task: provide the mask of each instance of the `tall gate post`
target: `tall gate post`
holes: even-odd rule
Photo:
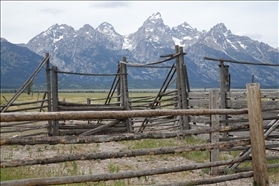
[[[212,89],[209,93],[209,108],[212,109],[219,109],[219,94],[220,92],[221,91]],[[219,127],[219,115],[210,115],[210,127],[217,128],[215,127]],[[210,151],[210,162],[219,161],[219,149],[215,149]],[[215,143],[219,142],[219,132],[211,132],[210,135],[210,141],[211,143]],[[218,167],[211,167],[210,172],[210,174],[214,175],[218,175]]]
[[[57,68],[58,67],[54,66],[52,68],[52,110],[53,112],[57,112],[58,110],[58,83]],[[52,136],[59,136],[59,122],[57,120],[53,120],[52,123]]]
[[[175,52],[181,54],[177,57],[176,62],[176,66],[177,80],[176,78],[177,83],[176,83],[178,94],[178,100],[180,104],[178,104],[180,107],[180,109],[186,109],[188,108],[187,99],[186,84],[186,80],[187,80],[185,76],[186,76],[185,70],[183,70],[184,64],[184,60],[183,47],[179,47],[177,44],[175,47]],[[182,116],[181,119],[181,126],[182,130],[185,130],[190,129],[189,121],[189,117],[187,116]]]
[[[263,127],[262,108],[260,88],[260,85],[257,83],[253,83],[249,84],[246,84],[247,94],[247,100],[248,112],[250,132],[251,143],[252,161],[253,172],[254,184],[264,186],[269,185],[269,181],[267,168],[266,155]]]
[[[49,58],[46,62],[46,81],[47,97],[47,111],[50,112],[51,112],[51,91],[50,76],[50,72],[51,68],[50,70]],[[51,121],[48,121],[48,133],[49,137],[51,135],[51,131],[52,123]],[[46,57],[45,57],[46,59],[49,55],[49,53],[46,53]]]
[[[229,90],[229,87],[230,83],[228,82],[229,78],[228,69],[228,65],[224,65],[224,61],[219,61],[220,80],[220,93],[221,103],[220,108],[222,109],[226,109],[226,92],[230,91]],[[221,115],[221,120],[227,120],[227,115]],[[226,138],[228,135],[227,131],[226,133],[225,131],[223,134],[222,132],[222,137]],[[226,123],[221,124],[224,126],[225,126],[228,124]]]
[[[124,63],[120,63],[120,73],[124,75],[120,75],[120,85],[121,99],[122,97],[121,103],[125,108],[125,110],[131,110],[129,99],[128,85],[127,70],[127,65]],[[126,120],[127,132],[132,132],[132,123],[130,118],[127,118]],[[124,55],[121,61],[126,62],[126,58]]]
[[[47,96],[48,112],[49,112],[53,111],[51,109],[52,106],[51,101],[51,90],[50,75],[50,63],[49,58],[46,62],[46,82]],[[52,121],[48,121],[48,136],[51,136],[52,126]],[[46,59],[49,55],[49,53],[46,53],[45,57]]]

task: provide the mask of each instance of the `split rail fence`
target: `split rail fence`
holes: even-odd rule
[[[197,145],[193,147],[171,147],[155,149],[143,149],[136,151],[130,151],[96,154],[80,154],[74,156],[67,155],[59,158],[24,160],[1,161],[1,167],[7,167],[54,163],[67,161],[115,158],[152,154],[164,154],[186,152],[197,150],[210,150],[210,163],[188,165],[150,170],[133,171],[124,173],[101,174],[67,177],[27,179],[1,182],[1,185],[41,185],[60,184],[119,179],[190,170],[211,167],[211,175],[223,174],[225,169],[230,169],[238,174],[222,176],[210,179],[194,180],[180,184],[196,184],[211,183],[254,176],[255,183],[264,185],[269,184],[265,169],[270,168],[278,168],[278,164],[266,164],[266,160],[278,159],[277,156],[265,158],[265,150],[278,150],[278,145],[279,94],[277,91],[271,92],[260,92],[257,84],[247,85],[247,90],[243,92],[230,91],[230,78],[228,65],[223,64],[229,60],[205,58],[207,60],[219,61],[220,77],[220,89],[207,92],[191,92],[184,57],[183,48],[176,46],[174,54],[165,55],[165,60],[143,64],[127,62],[125,57],[119,62],[116,74],[88,74],[59,71],[56,66],[50,67],[48,54],[33,74],[8,102],[1,106],[1,136],[9,136],[14,133],[20,136],[9,138],[1,138],[0,146],[7,145],[48,144],[93,143],[127,140],[137,140],[147,138],[168,138],[183,137],[190,135],[206,134],[209,144]],[[113,76],[114,80],[108,94],[103,98],[88,98],[84,104],[59,101],[58,80],[58,74],[86,75],[91,76]],[[129,95],[127,68],[168,68],[169,72],[156,96],[134,97]],[[45,63],[46,67],[47,88],[41,100],[31,102],[17,103],[15,101],[42,68]],[[254,169],[257,163],[253,162],[253,168],[243,169],[238,168],[239,163],[246,161],[251,161],[254,153],[263,153],[263,159],[258,159],[260,168]],[[224,161],[219,161],[219,151],[240,150],[244,151],[238,157],[232,160]],[[176,61],[169,66],[156,66],[172,60]],[[37,105],[22,109],[20,108],[13,109],[13,106],[17,107],[35,104]],[[251,148],[253,141],[257,143],[256,151]],[[83,122],[68,124],[70,120]],[[249,171],[253,169],[253,172],[238,173],[236,172]],[[254,93],[258,97],[252,97]],[[259,108],[255,112],[253,108]],[[252,157],[248,156],[252,151]],[[252,92],[248,87],[253,88]]]
[[[205,115],[209,115],[211,119],[210,128],[202,128],[172,132],[127,133],[126,134],[101,136],[77,136],[27,137],[23,137],[7,138],[1,139],[0,146],[8,145],[47,144],[55,144],[62,143],[66,144],[75,143],[95,143],[107,141],[136,140],[146,138],[159,138],[184,137],[188,135],[209,133],[211,143],[191,146],[167,147],[155,149],[146,149],[86,154],[65,155],[45,158],[21,159],[16,159],[9,161],[1,161],[1,168],[41,164],[45,164],[79,160],[79,161],[137,156],[181,153],[196,150],[210,150],[210,162],[187,165],[182,165],[178,167],[159,168],[150,170],[126,171],[128,172],[100,174],[47,178],[39,178],[8,181],[1,182],[1,185],[43,185],[62,184],[86,182],[92,182],[148,176],[173,172],[177,172],[211,167],[211,174],[216,175],[222,173],[227,169],[231,169],[236,172],[242,172],[230,175],[220,176],[208,179],[200,179],[177,183],[175,182],[170,184],[197,184],[212,183],[248,177],[254,177],[255,184],[268,185],[269,181],[267,170],[269,168],[278,168],[279,164],[275,164],[267,165],[267,160],[279,159],[279,156],[266,157],[266,149],[271,149],[279,146],[278,142],[271,144],[265,144],[265,139],[279,126],[279,118],[273,119],[265,128],[263,124],[261,95],[259,87],[259,84],[247,84],[247,103],[248,109],[218,109],[214,108],[206,109],[170,109],[135,111],[105,111],[71,112],[17,113],[1,113],[1,122],[23,121],[27,120],[34,121],[49,121],[54,119],[58,121],[68,118],[73,119],[112,119],[121,120],[133,117],[168,116],[187,116],[194,115],[198,116]],[[239,115],[248,113],[249,124],[241,124],[226,126],[214,125],[218,122],[219,115]],[[250,129],[250,138],[240,139],[235,139],[224,142],[219,142],[219,133],[234,131],[241,129]],[[238,156],[231,160],[219,161],[218,156],[220,150],[237,150],[244,149]],[[241,162],[252,160],[253,167],[244,169],[236,169]],[[213,90],[209,94],[215,96],[217,91]],[[252,152],[252,157],[248,155]]]

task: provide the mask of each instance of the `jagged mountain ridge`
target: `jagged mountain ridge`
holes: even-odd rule
[[[199,31],[193,28],[186,22],[172,28],[164,24],[163,20],[160,13],[155,13],[150,16],[136,32],[123,36],[115,31],[111,24],[105,22],[95,29],[87,24],[78,30],[75,30],[71,27],[65,24],[61,25],[55,24],[45,31],[39,34],[29,41],[26,46],[39,55],[44,56],[46,52],[50,52],[52,64],[56,65],[60,70],[91,73],[116,73],[117,61],[121,60],[121,56],[126,56],[128,61],[143,63],[160,60],[160,55],[174,53],[174,45],[184,46],[184,51],[188,53],[185,57],[185,61],[189,75],[190,85],[194,87],[210,87],[219,85],[219,74],[218,63],[203,60],[204,56],[244,61],[274,63],[278,63],[278,49],[275,49],[261,42],[253,40],[245,36],[234,35],[222,22],[218,24],[208,31]],[[241,86],[244,87],[246,82],[250,82],[250,77],[253,73],[257,79],[263,86],[270,87],[279,87],[278,67],[265,67],[230,64],[231,79],[233,87]],[[165,77],[166,71],[161,69],[128,68],[129,77],[129,81],[150,80],[156,81]],[[90,81],[90,78],[84,77],[80,77],[80,79]]]

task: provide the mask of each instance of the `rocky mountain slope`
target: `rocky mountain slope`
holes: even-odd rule
[[[19,46],[8,42],[8,41],[3,38],[1,38],[1,88],[17,88],[21,86],[29,77],[43,59],[43,57],[42,57],[28,49],[29,48]],[[34,83],[39,85],[45,83],[46,79],[44,78],[46,77],[44,69],[37,75],[38,76],[34,79]]]

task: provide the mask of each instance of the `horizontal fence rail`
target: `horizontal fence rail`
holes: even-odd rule
[[[55,120],[68,120],[91,119],[124,119],[132,117],[145,117],[164,116],[193,115],[225,115],[229,114],[234,115],[245,114],[249,113],[247,109],[241,109],[237,110],[233,109],[179,109],[175,110],[167,109],[162,110],[152,110],[130,111],[89,111],[81,112],[83,111],[63,112],[56,112],[38,113],[34,112],[18,113],[1,113],[0,122],[25,121],[31,121],[38,120],[36,121]]]
[[[152,139],[161,139],[168,138],[183,137],[191,135],[204,134],[212,132],[232,131],[237,130],[246,129],[250,128],[248,124],[244,125],[242,124],[232,126],[222,126],[214,128],[203,128],[187,130],[174,132],[163,132],[157,133],[159,132],[136,133],[129,133],[109,135],[105,135],[83,136],[51,136],[53,137],[47,136],[37,136],[26,138],[17,137],[15,138],[0,138],[0,146],[5,145],[23,145],[46,144],[71,144],[94,143],[98,143],[114,141],[134,140],[147,139],[147,138]]]
[[[0,168],[7,167],[12,167],[32,165],[39,164],[44,164],[57,163],[69,161],[82,160],[91,160],[115,158],[131,157],[147,155],[173,154],[178,153],[196,151],[202,151],[223,148],[229,148],[246,145],[250,145],[250,140],[236,140],[228,142],[223,142],[208,144],[201,144],[188,146],[168,147],[154,148],[148,149],[128,150],[117,152],[109,152],[81,154],[74,154],[57,156],[53,157],[41,158],[32,158],[32,160],[28,159],[14,159],[10,161],[1,161]]]
[[[122,179],[129,178],[133,178],[143,176],[147,176],[151,175],[178,172],[197,169],[208,168],[208,167],[226,165],[238,162],[245,160],[245,158],[235,158],[237,159],[212,162],[202,163],[198,163],[187,165],[182,165],[175,167],[163,168],[149,169],[134,171],[123,172],[117,173],[108,173],[88,175],[74,176],[55,177],[51,178],[38,178],[18,180],[9,181],[5,181],[1,182],[1,186],[12,186],[19,185],[24,186],[24,185],[28,186],[35,185],[48,185],[61,184],[78,183],[82,183],[91,181],[92,182],[112,180]]]

